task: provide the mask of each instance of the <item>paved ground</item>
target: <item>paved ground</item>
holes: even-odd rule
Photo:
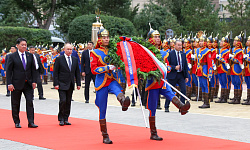
[[[202,105],[202,102],[191,102],[191,112],[184,116],[181,116],[173,105],[170,106],[170,113],[166,113],[162,110],[157,110],[157,118],[156,122],[158,129],[205,136],[226,139],[250,143],[249,134],[250,136],[250,128],[246,127],[250,124],[250,106],[222,104],[211,103],[211,109],[198,109],[198,105]],[[110,122],[144,127],[145,126],[141,110],[138,105],[134,108],[130,107],[127,112],[122,112],[120,107],[114,95],[109,95],[109,106],[107,112],[107,121]],[[92,84],[90,95],[91,99],[89,104],[84,103],[83,90],[75,91],[73,98],[75,101],[72,105],[71,117],[81,118],[93,120],[98,120],[98,108],[93,104],[95,96],[93,92],[93,86]],[[53,86],[50,84],[44,86],[45,96],[48,100],[42,101],[38,100],[37,93],[37,89],[35,92],[35,98],[34,103],[35,109],[35,113],[57,115],[58,111],[58,91],[49,89]],[[5,97],[5,86],[0,86],[0,108],[5,109],[10,109],[10,97]],[[17,145],[17,149],[29,149],[40,148],[38,147],[30,148],[25,144],[14,142],[10,145]],[[10,143],[10,141],[1,139],[0,142],[0,149],[5,149]],[[22,97],[21,110],[25,112],[25,101]],[[148,116],[148,110],[144,109],[146,116]],[[127,90],[127,95],[130,95],[131,90]],[[244,97],[246,97],[246,93],[244,92]],[[28,120],[20,120],[23,122]],[[162,101],[162,108],[163,106],[163,100]]]

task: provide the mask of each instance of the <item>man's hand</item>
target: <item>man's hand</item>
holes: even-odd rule
[[[113,65],[107,65],[109,66],[109,70],[111,70],[111,71],[117,68]]]
[[[180,65],[177,65],[175,68],[175,70],[179,70],[180,69]]]
[[[185,83],[187,83],[189,79],[187,78],[185,78]]]
[[[8,85],[8,90],[11,91],[15,90],[14,86],[12,85]]]
[[[6,76],[6,71],[4,71],[4,75]]]
[[[82,72],[82,76],[86,76],[85,72]]]
[[[80,90],[80,87],[82,86],[77,86],[77,90]]]
[[[53,87],[58,90],[59,89],[59,85],[55,86]]]
[[[33,90],[34,89],[36,88],[36,83],[32,83]]]

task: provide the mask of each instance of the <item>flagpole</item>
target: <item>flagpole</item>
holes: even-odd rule
[[[141,109],[143,116],[146,128],[148,128],[148,126],[146,120],[145,114],[143,110],[143,107],[140,94],[138,89],[137,87],[137,91],[140,102]],[[136,98],[135,94],[136,90],[135,86],[133,84],[134,96],[135,100]]]
[[[190,101],[190,99],[183,94],[174,87],[169,83],[165,80],[164,79],[160,79],[163,81],[167,84],[173,89],[187,100]]]

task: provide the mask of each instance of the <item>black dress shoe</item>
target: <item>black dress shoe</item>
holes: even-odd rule
[[[10,95],[10,93],[7,93],[6,96],[9,97]]]
[[[165,112],[170,112],[169,109],[170,108],[165,108]]]
[[[64,121],[60,121],[59,124],[60,126],[64,126]]]
[[[53,86],[51,89],[55,89]]]
[[[67,121],[64,121],[64,124],[66,125],[70,125],[72,124]]]
[[[35,123],[29,123],[28,126],[30,128],[37,128],[39,126],[34,124]]]
[[[18,124],[15,124],[15,128],[21,128],[21,127],[20,123],[16,123]]]
[[[157,109],[161,110],[162,108],[159,106],[157,106]]]
[[[85,103],[89,103],[89,100],[86,100]]]
[[[45,100],[47,99],[43,97],[39,97],[39,100]]]
[[[131,106],[134,107],[135,105],[135,103],[132,103]]]
[[[72,98],[71,101],[74,101]]]

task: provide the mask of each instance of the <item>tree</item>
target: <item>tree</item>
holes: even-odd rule
[[[233,32],[233,36],[239,35],[241,31],[245,31],[246,29],[246,33],[249,33],[250,31],[250,25],[249,27],[250,21],[250,0],[244,0],[246,1],[240,0],[228,0],[228,5],[224,6],[226,10],[230,12],[231,16],[230,15],[231,20],[232,21],[227,24],[229,25],[232,32]]]
[[[114,16],[122,18],[126,18],[130,20],[131,22],[134,18],[134,17],[137,13],[139,6],[140,5],[138,5],[133,8],[131,8],[131,4],[132,0],[96,0],[96,7],[99,8],[102,13],[100,14],[105,14],[107,15]]]
[[[25,12],[27,12],[26,11],[31,13],[37,21],[39,25],[39,28],[45,29],[49,29],[49,27],[54,16],[54,14],[56,10],[65,8],[65,9],[70,6],[76,4],[77,0],[24,0],[13,0],[18,7]]]
[[[182,6],[181,13],[182,16],[184,21],[183,22],[184,27],[185,25],[185,30],[188,31],[193,31],[205,30],[208,32],[217,32],[219,20],[218,15],[218,10],[214,10],[214,5],[212,5],[210,0],[186,0],[186,3]]]
[[[67,9],[61,9],[56,12],[57,16],[56,23],[60,26],[56,28],[58,29],[61,33],[66,34],[68,33],[69,25],[76,17],[84,15],[93,14],[95,13],[95,1],[91,0],[79,0],[76,5],[68,7]]]
[[[155,2],[151,0],[148,4],[144,4],[144,7],[139,14],[135,17],[134,22],[134,24],[139,34],[146,38],[150,28],[149,27],[149,21],[151,24],[153,29],[159,30],[159,31],[162,36],[163,39],[164,37],[165,31],[170,28],[172,28],[175,32],[175,34],[179,34],[182,32],[182,28],[178,23],[176,16],[173,15],[169,10],[167,6],[161,5],[156,4]]]
[[[69,41],[72,42],[76,41],[76,43],[83,43],[83,42],[91,40],[92,24],[92,23],[96,22],[96,15],[92,14],[90,15],[86,15],[80,16],[74,19],[71,23],[69,27],[69,33],[68,31]],[[126,36],[124,35],[128,36],[137,35],[136,30],[132,22],[127,19],[123,18],[119,18],[117,17],[100,15],[101,22],[102,22],[104,26],[109,32],[110,37],[117,35]]]

